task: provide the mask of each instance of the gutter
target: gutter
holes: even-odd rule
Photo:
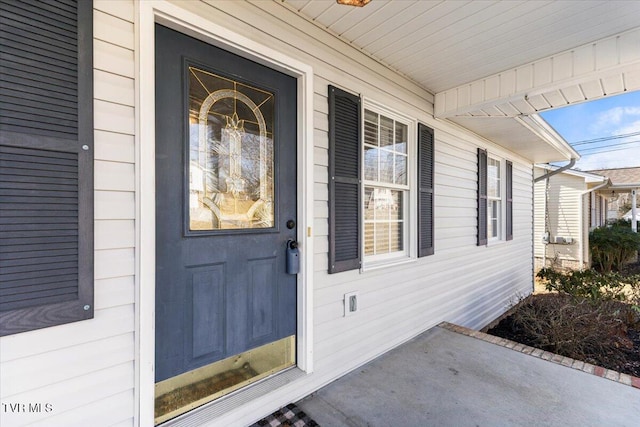
[[[536,183],[544,179],[545,179],[569,169],[575,165],[577,159],[575,158],[571,158],[569,163],[568,164],[561,167],[546,174],[534,179],[534,183]]]
[[[530,115],[522,115],[514,117],[516,121],[529,130],[557,151],[562,157],[556,161],[560,161],[573,158],[578,159],[580,158],[580,154],[540,116],[537,114],[532,114]]]
[[[581,195],[584,195],[589,193],[600,189],[609,185],[608,179],[607,182],[605,182],[597,186],[582,192]]]

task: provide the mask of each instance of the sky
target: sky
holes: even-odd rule
[[[597,169],[607,169],[627,167],[640,167],[640,91],[637,91],[547,111],[539,115],[581,154],[581,158],[573,168],[585,171]]]

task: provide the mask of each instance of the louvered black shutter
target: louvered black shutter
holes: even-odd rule
[[[511,161],[507,161],[506,164],[506,240],[513,240],[513,174],[513,165]]]
[[[93,317],[93,128],[92,1],[56,0],[0,0],[0,336]]]
[[[478,148],[478,201],[477,224],[477,245],[487,245],[487,151],[482,149]]]
[[[361,262],[361,241],[360,236],[361,206],[360,171],[361,157],[360,153],[361,129],[361,105],[359,97],[329,85],[329,273],[333,273],[360,268]]]
[[[418,186],[419,190],[418,197],[418,257],[430,255],[434,254],[434,219],[433,215],[434,209],[434,130],[420,123],[418,126]]]

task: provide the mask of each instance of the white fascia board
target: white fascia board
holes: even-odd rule
[[[531,115],[517,117],[513,118],[519,122],[557,151],[564,158],[559,158],[558,161],[574,159],[578,160],[580,157],[579,153],[536,113]]]
[[[629,183],[614,185],[611,186],[607,189],[618,191],[630,192],[632,190],[636,189],[640,189],[640,182],[636,183]]]

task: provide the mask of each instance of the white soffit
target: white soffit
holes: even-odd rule
[[[536,112],[634,90],[640,90],[640,1],[553,0],[549,1],[532,1],[374,0],[362,8],[339,5],[333,0],[282,0],[278,2],[339,39],[435,94],[434,116],[452,121],[537,163],[567,160],[580,157],[562,138],[542,125]]]
[[[567,160],[580,157],[560,136],[552,137],[548,135],[535,123],[528,123],[523,120],[512,118],[487,118],[483,119],[461,116],[449,118],[453,122],[476,133],[481,136],[511,151],[515,152],[534,163],[544,163]]]
[[[437,93],[529,63],[640,27],[640,1],[620,0],[541,0],[537,1],[517,0],[504,1],[492,0],[475,1],[437,0],[373,0],[364,7],[353,7],[336,4],[336,0],[276,0],[281,4],[360,51],[404,75],[433,93]]]
[[[546,110],[597,99],[630,91],[640,90],[640,28],[605,39],[594,42],[530,63],[438,93],[435,98],[435,116],[442,118],[457,116],[482,117],[511,117],[530,114]]]

